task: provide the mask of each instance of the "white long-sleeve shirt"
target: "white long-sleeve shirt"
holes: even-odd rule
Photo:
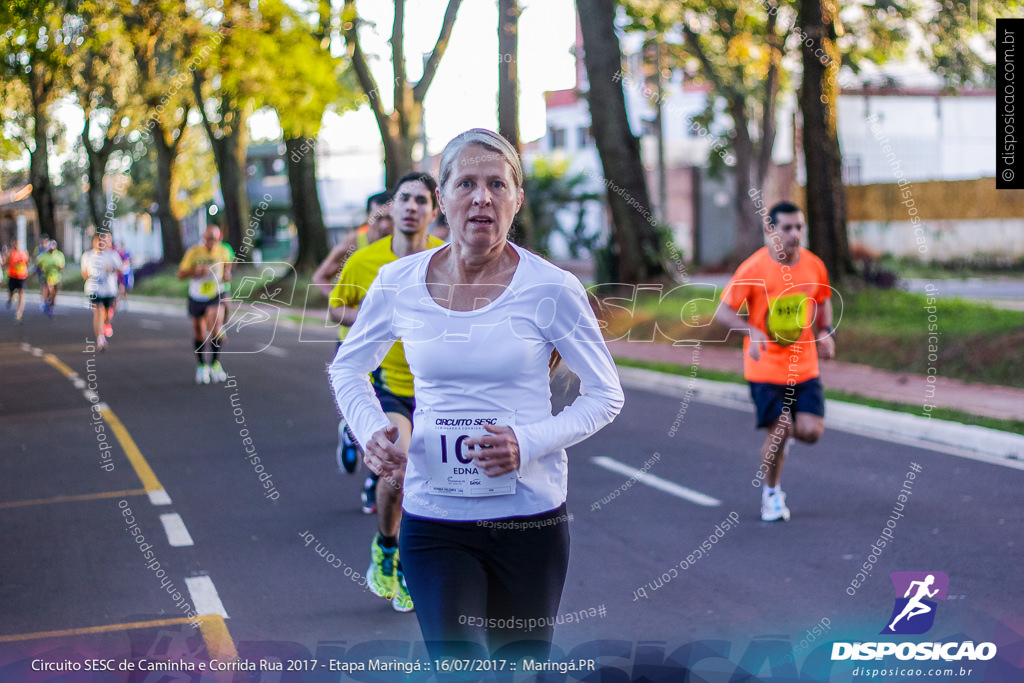
[[[438,248],[408,256],[382,268],[361,305],[359,315],[328,371],[339,408],[362,444],[389,423],[367,379],[394,341],[401,338],[414,380],[416,408],[406,473],[403,509],[417,516],[455,520],[481,520],[538,514],[559,507],[567,497],[567,447],[580,442],[610,422],[620,411],[624,399],[617,373],[581,284],[573,275],[512,244],[521,258],[507,290],[489,304],[475,311],[451,311],[435,303],[426,287],[427,265]],[[431,493],[443,482],[431,481],[429,457],[440,459],[436,424],[444,424],[444,416],[503,416],[498,425],[514,414],[512,427],[519,444],[520,465],[513,494],[464,497]],[[557,348],[567,366],[580,379],[580,397],[553,417],[547,364],[552,350]],[[454,433],[448,433],[448,454],[455,457]],[[487,485],[486,474],[475,478]]]

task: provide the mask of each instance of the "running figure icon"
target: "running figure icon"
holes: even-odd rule
[[[889,624],[888,629],[895,632],[895,624],[905,617],[909,621],[912,617],[927,613],[932,611],[932,607],[922,602],[923,597],[932,598],[940,591],[936,587],[934,591],[929,591],[929,587],[935,582],[935,576],[931,573],[922,581],[912,581],[903,597],[908,598],[917,585],[917,592],[907,603],[904,608],[896,618]]]

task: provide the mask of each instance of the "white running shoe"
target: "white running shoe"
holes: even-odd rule
[[[219,361],[215,361],[210,367],[210,380],[215,383],[225,382],[227,379],[227,375]]]
[[[202,364],[197,367],[195,378],[196,384],[209,384],[211,381],[211,377],[210,366],[206,364]]]
[[[776,493],[762,497],[762,504],[761,517],[762,521],[771,522],[782,520],[783,521],[789,521],[790,517],[790,512],[785,503],[785,493],[780,490]]]

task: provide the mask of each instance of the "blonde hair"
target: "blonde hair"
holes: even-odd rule
[[[479,128],[474,128],[459,134],[446,145],[441,157],[439,171],[439,185],[442,192],[451,176],[456,157],[469,145],[478,145],[499,155],[509,164],[512,172],[512,178],[516,188],[523,188],[523,172],[518,153],[515,149],[505,138],[490,130]]]

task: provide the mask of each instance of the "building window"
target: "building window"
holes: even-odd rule
[[[592,146],[594,144],[594,140],[592,136],[591,128],[588,126],[578,128],[578,147],[582,149]]]
[[[549,133],[550,145],[551,149],[561,149],[566,147],[566,130],[562,128],[549,127]]]
[[[847,155],[843,157],[842,178],[844,185],[860,185],[861,181],[862,159],[858,156]]]

